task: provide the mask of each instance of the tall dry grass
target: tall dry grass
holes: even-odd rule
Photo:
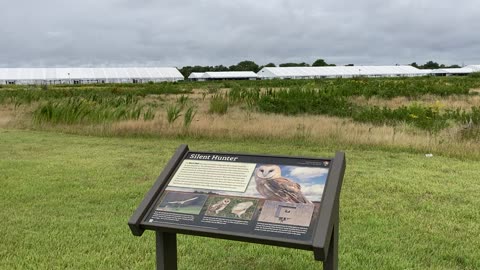
[[[369,106],[388,107],[393,109],[398,108],[404,106],[408,106],[414,103],[426,106],[433,106],[438,103],[442,104],[444,108],[453,109],[459,108],[469,111],[472,107],[476,107],[480,106],[480,95],[455,95],[443,97],[432,95],[424,95],[413,100],[407,97],[396,97],[391,99],[387,99],[375,97],[368,98],[361,96],[351,97],[350,100],[354,103],[361,106]]]
[[[359,123],[345,118],[306,115],[292,116],[259,113],[247,110],[239,105],[229,107],[228,113],[221,115],[209,113],[209,102],[214,93],[205,93],[198,90],[188,96],[191,104],[195,104],[196,112],[188,128],[185,128],[183,121],[168,122],[166,107],[177,102],[178,97],[171,95],[162,97],[162,102],[156,110],[153,121],[146,121],[140,119],[101,124],[77,125],[51,124],[45,123],[34,125],[28,115],[28,107],[22,107],[24,111],[16,117],[13,107],[8,110],[0,110],[0,118],[8,119],[9,127],[14,123],[16,127],[25,128],[32,128],[80,134],[118,136],[144,135],[149,136],[185,136],[218,139],[260,139],[276,143],[283,141],[296,142],[315,145],[329,145],[333,144],[344,149],[351,147],[382,147],[390,149],[395,148],[423,153],[433,153],[465,158],[471,158],[480,159],[480,143],[478,139],[470,140],[462,140],[460,134],[464,127],[456,126],[443,130],[434,136],[425,131],[420,130],[407,125],[391,126],[377,126],[370,124]]]
[[[288,116],[253,113],[248,114],[238,108],[232,108],[227,115],[214,115],[203,113],[198,113],[188,130],[183,129],[181,123],[169,124],[165,116],[160,113],[156,119],[150,122],[138,121],[124,121],[112,124],[105,132],[114,135],[123,135],[134,134],[147,135],[158,134],[168,136],[183,136],[237,139],[294,140],[301,142],[310,143],[333,143],[340,146],[344,145],[346,148],[354,145],[409,149],[419,152],[445,154],[459,157],[480,158],[480,142],[461,140],[459,136],[462,127],[458,126],[447,129],[434,136],[406,125],[401,125],[396,127],[388,126],[376,126],[354,122],[348,119],[322,116]]]
[[[14,127],[19,124],[20,120],[24,118],[26,109],[25,107],[18,107],[12,104],[8,104],[0,106],[0,128],[5,128]]]

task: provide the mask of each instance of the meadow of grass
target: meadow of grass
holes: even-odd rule
[[[218,138],[296,140],[318,143],[326,140],[341,145],[359,145],[366,147],[400,148],[410,151],[439,153],[457,157],[480,159],[480,81],[477,76],[462,77],[382,78],[327,79],[321,80],[293,80],[194,82],[143,84],[59,85],[41,86],[1,86],[0,91],[0,126],[24,129],[48,130],[90,135],[129,136],[133,135],[162,136],[186,136],[198,138]]]
[[[367,149],[336,145],[326,141],[319,143],[292,140],[278,141],[270,139],[197,139],[189,137],[180,138],[104,137],[71,135],[52,132],[5,129],[0,129],[0,206],[0,236],[0,269],[154,269],[154,233],[148,232],[138,239],[129,232],[127,221],[179,144],[186,143],[195,150],[260,153],[322,157],[333,157],[335,150],[345,150],[347,158],[347,168],[341,196],[340,217],[340,269],[480,269],[480,211],[480,183],[478,179],[480,163],[475,160],[453,158],[439,155],[429,158],[423,154],[371,147]],[[178,239],[179,269],[320,269],[322,264],[314,261],[311,252],[198,237],[180,235]]]

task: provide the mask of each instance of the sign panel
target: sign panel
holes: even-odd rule
[[[187,152],[168,183],[159,194],[150,208],[142,223],[150,227],[173,227],[189,231],[212,231],[238,233],[253,238],[278,238],[282,241],[306,242],[311,243],[318,217],[329,170],[331,159],[312,159],[242,155]]]

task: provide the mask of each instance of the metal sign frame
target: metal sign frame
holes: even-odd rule
[[[322,261],[324,268],[329,270],[338,269],[339,208],[339,198],[346,166],[345,153],[337,152],[334,158],[321,158],[278,156],[243,154],[221,153],[205,153],[209,154],[217,154],[240,155],[267,158],[301,159],[330,161],[329,170],[321,201],[319,214],[314,222],[314,228],[312,241],[300,241],[275,237],[252,235],[243,233],[227,232],[207,228],[193,230],[185,226],[174,224],[152,224],[145,221],[147,215],[163,192],[171,178],[189,152],[188,145],[180,145],[136,210],[128,222],[132,235],[141,236],[145,230],[152,230],[156,232],[156,249],[157,269],[177,269],[177,246],[176,237],[177,233],[225,239],[308,250],[312,250],[315,260]]]

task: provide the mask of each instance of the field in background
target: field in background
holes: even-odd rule
[[[307,80],[191,82],[148,84],[123,84],[36,86],[1,86],[0,91],[0,126],[25,129],[49,130],[81,134],[117,136],[184,136],[200,138],[212,138],[296,140],[321,144],[326,141],[340,145],[354,145],[365,147],[401,148],[405,150],[472,158],[480,158],[480,78],[476,76],[460,77],[384,78],[374,79],[370,78]]]
[[[154,269],[154,235],[150,231],[140,238],[132,236],[126,222],[176,148],[180,143],[188,143],[192,149],[228,152],[243,152],[309,156],[332,156],[337,147],[308,144],[243,141],[188,139],[136,138],[104,138],[41,132],[0,129],[1,212],[0,269]],[[347,168],[341,199],[340,268],[346,269],[480,269],[479,225],[480,185],[478,181],[479,162],[443,157],[427,158],[421,154],[375,150],[358,150],[347,148]],[[319,269],[322,264],[313,261],[312,252],[188,236],[180,236],[178,241],[179,249],[179,269]]]

